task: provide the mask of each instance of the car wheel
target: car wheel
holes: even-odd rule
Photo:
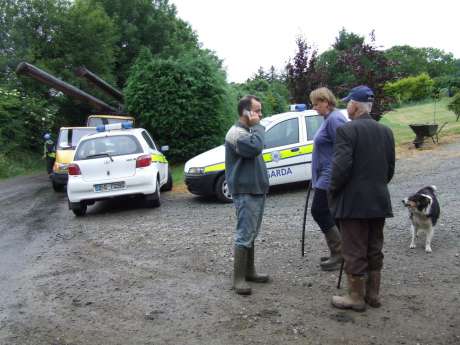
[[[156,189],[156,191],[152,194],[146,195],[145,197],[146,199],[145,200],[148,207],[158,207],[161,205],[160,194],[160,185],[159,178],[157,178]]]
[[[64,188],[64,185],[57,183],[54,181],[52,181],[52,186],[54,191],[57,192],[63,192]]]
[[[87,210],[87,204],[82,202],[80,202],[78,206],[72,206],[72,210],[75,216],[80,217],[85,215]]]
[[[173,187],[173,182],[172,175],[168,166],[168,176],[166,184],[165,183],[161,189],[163,191],[171,191]]]
[[[228,188],[228,186],[225,179],[225,174],[221,174],[217,179],[215,187],[215,195],[217,196],[218,200],[224,203],[230,203],[232,202],[232,198]]]

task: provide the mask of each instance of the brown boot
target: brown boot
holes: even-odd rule
[[[366,287],[366,292],[365,299],[366,303],[372,307],[377,308],[381,306],[379,295],[381,276],[381,271],[370,271],[368,275],[368,277]]]
[[[233,282],[233,286],[237,294],[246,295],[251,295],[251,288],[247,283],[245,279],[247,267],[248,248],[234,246],[234,267]]]
[[[332,296],[332,305],[337,308],[342,309],[351,309],[360,312],[365,311],[366,305],[364,298],[365,285],[366,281],[365,277],[359,276],[354,276],[350,274],[347,274],[348,286],[348,294],[342,297],[340,296]]]
[[[249,281],[259,283],[265,283],[269,281],[269,276],[266,274],[257,274],[256,272],[254,260],[254,243],[252,243],[252,247],[248,249],[247,269],[246,272],[246,280]]]
[[[338,226],[334,226],[328,230],[325,234],[327,244],[330,250],[331,256],[326,260],[321,262],[320,265],[321,269],[325,271],[333,271],[339,269],[343,259],[341,253],[341,238],[340,233],[337,227]]]

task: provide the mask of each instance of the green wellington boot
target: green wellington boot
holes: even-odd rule
[[[321,259],[320,266],[322,270],[327,271],[333,271],[339,269],[343,259],[341,253],[341,238],[340,233],[337,227],[338,226],[334,226],[328,230],[325,234],[327,244],[331,253],[330,257],[326,260]]]
[[[252,291],[251,292],[251,287],[247,284],[246,279],[247,264],[248,254],[248,249],[246,248],[235,246],[234,249],[234,265],[233,282],[233,286],[237,294],[244,295],[250,295]]]
[[[257,274],[256,272],[254,260],[254,243],[253,243],[251,248],[248,249],[247,269],[246,272],[246,280],[249,281],[259,283],[265,283],[269,281],[269,275],[265,274]]]

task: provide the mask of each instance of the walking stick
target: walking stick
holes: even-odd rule
[[[337,288],[337,289],[341,289],[340,288],[343,272],[344,264],[344,260],[343,258],[341,264],[340,268],[338,281]]]
[[[301,252],[302,257],[304,257],[305,237],[306,225],[306,221],[308,210],[308,206],[311,188],[311,181],[310,179],[307,190],[306,202],[304,211],[303,224],[302,233]]]
[[[340,289],[342,277],[343,275],[344,262],[344,258],[342,256],[342,261],[340,267],[339,276],[338,278],[337,289]],[[341,234],[341,231],[340,224],[337,224],[338,227]],[[341,237],[342,239],[342,234]]]

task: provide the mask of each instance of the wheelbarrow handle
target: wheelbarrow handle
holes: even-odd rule
[[[448,125],[448,122],[444,122],[439,128],[436,133],[436,135],[438,135],[444,127],[447,123]]]

